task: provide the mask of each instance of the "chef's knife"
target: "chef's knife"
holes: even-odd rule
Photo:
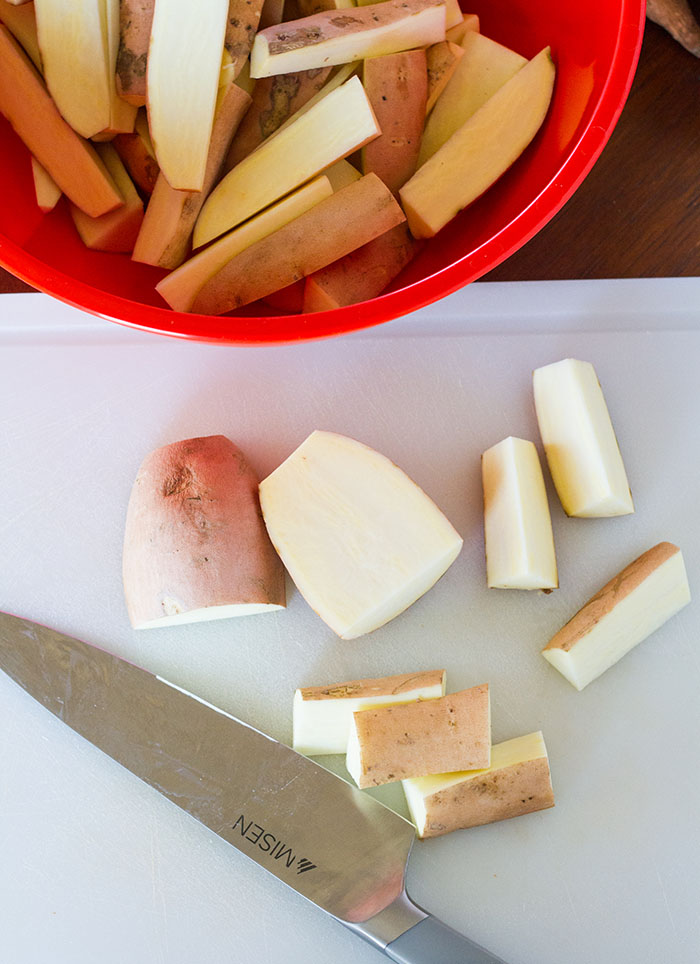
[[[383,805],[295,751],[183,689],[105,651],[28,620],[0,612],[0,668],[54,715],[271,873],[400,964],[504,964],[500,960],[415,905],[405,892],[405,870],[415,833],[411,824]]]

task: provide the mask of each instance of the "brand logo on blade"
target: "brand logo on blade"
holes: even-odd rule
[[[289,870],[294,869],[297,875],[316,869],[316,865],[306,858],[297,856],[288,845],[261,826],[252,821],[247,821],[241,813],[231,829],[240,831],[241,836],[276,861],[282,861]]]

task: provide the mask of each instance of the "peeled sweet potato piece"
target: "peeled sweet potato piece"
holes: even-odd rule
[[[22,47],[27,53],[38,70],[42,69],[41,55],[38,43],[34,3],[18,5],[8,0],[0,0],[0,20],[14,36]]]
[[[266,533],[259,504],[258,479],[240,449],[222,435],[183,440],[157,449],[144,459],[134,483],[127,512],[123,559],[123,580],[127,607],[133,628],[149,628],[266,612],[285,607],[284,569]]]
[[[107,170],[90,143],[80,137],[61,116],[42,79],[28,57],[4,26],[0,25],[0,110],[30,151],[48,172],[59,187],[77,206],[93,217],[99,216],[122,205],[123,199]]]
[[[144,217],[144,205],[119,156],[112,144],[104,143],[97,146],[98,152],[117,185],[125,203],[120,207],[97,218],[93,218],[87,215],[75,205],[71,205],[71,213],[75,227],[86,247],[96,250],[128,253],[132,251]]]

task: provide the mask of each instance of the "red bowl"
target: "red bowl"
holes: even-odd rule
[[[524,244],[553,217],[589,172],[612,132],[629,92],[643,37],[645,0],[592,0],[584,6],[571,0],[476,0],[468,9],[481,15],[481,32],[529,57],[550,44],[558,72],[549,117],[531,145],[496,185],[441,231],[383,295],[360,305],[312,314],[273,314],[269,306],[254,305],[233,315],[215,317],[174,312],[164,307],[154,287],[164,272],[132,262],[127,256],[90,252],[80,243],[63,200],[51,214],[43,217],[35,203],[28,153],[0,116],[0,176],[5,190],[0,212],[0,263],[25,282],[70,304],[119,323],[146,330],[186,338],[232,344],[284,343],[325,337],[382,323],[432,303],[485,274]]]

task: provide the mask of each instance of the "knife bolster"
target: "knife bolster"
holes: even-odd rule
[[[413,903],[404,889],[389,905],[366,921],[359,923],[351,923],[340,920],[344,925],[381,951],[412,927],[426,919],[429,915],[419,907]]]

